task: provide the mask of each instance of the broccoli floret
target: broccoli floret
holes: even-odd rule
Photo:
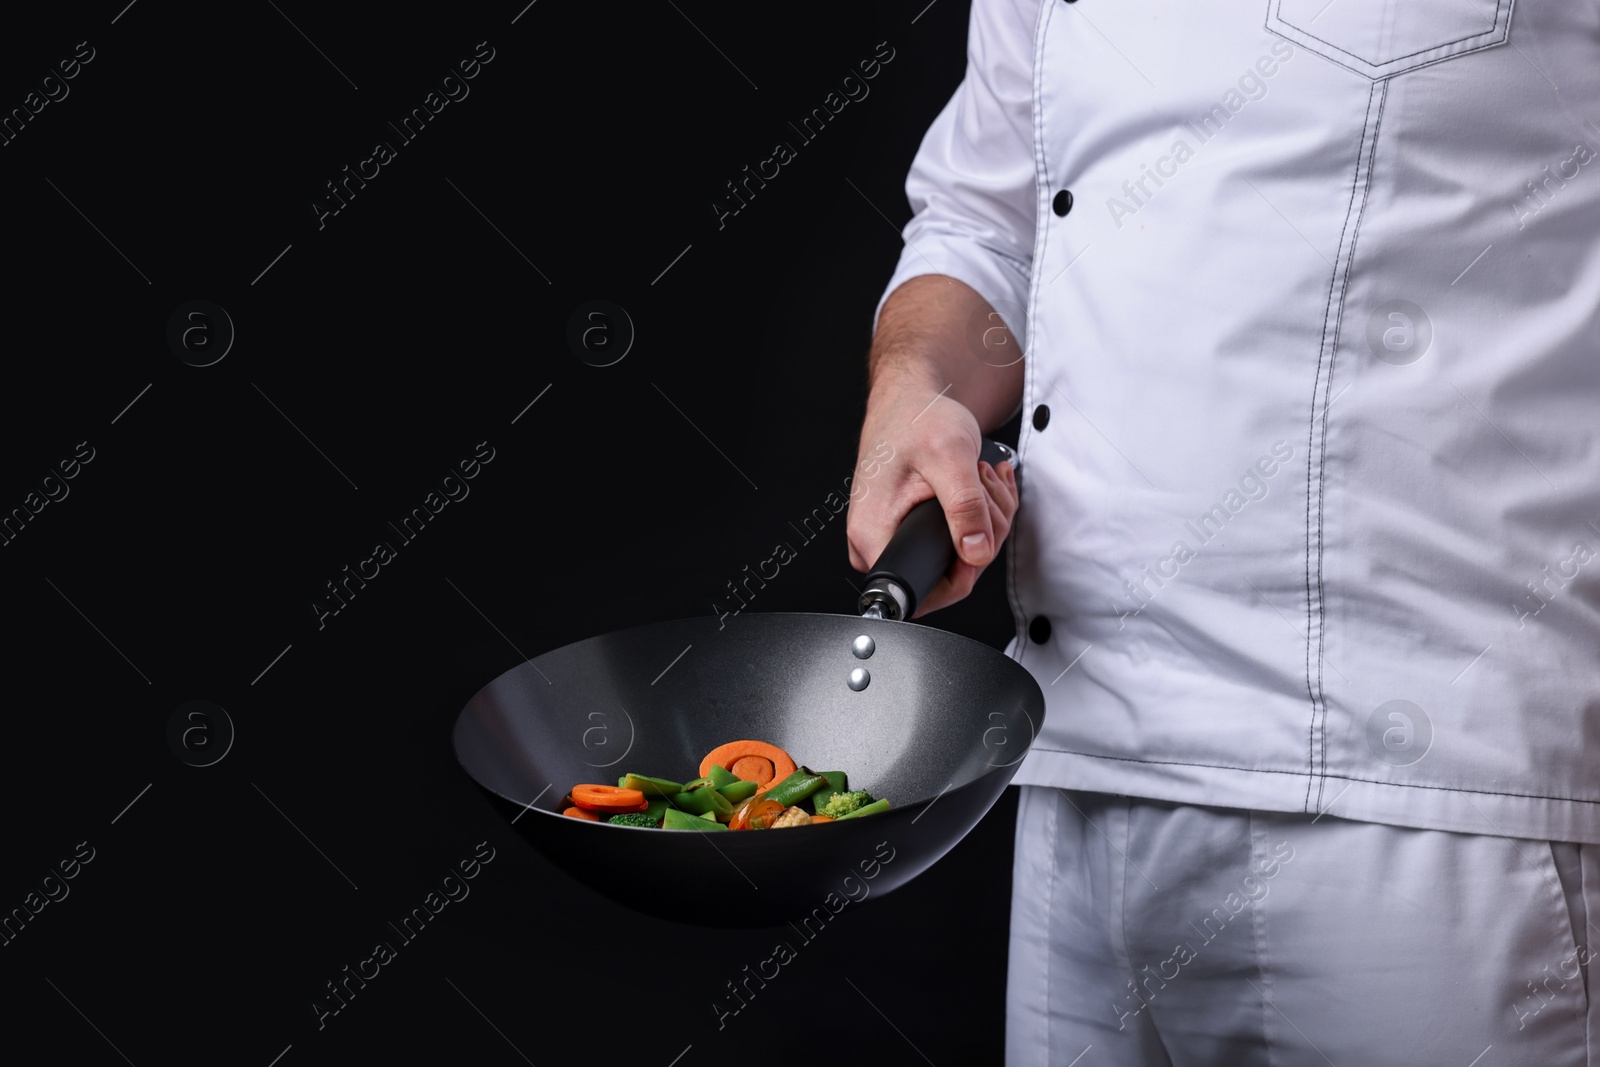
[[[660,824],[658,819],[645,812],[628,812],[609,816],[606,821],[611,824],[618,825],[640,827],[659,828]]]
[[[873,800],[866,791],[855,791],[853,792],[836,792],[828,800],[820,814],[835,819],[854,811]]]

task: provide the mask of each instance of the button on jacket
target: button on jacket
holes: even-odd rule
[[[975,0],[966,78],[925,136],[906,184],[914,214],[889,291],[916,274],[950,274],[984,295],[1025,345],[1021,446],[1022,507],[1011,540],[1014,656],[1040,680],[1049,713],[1015,781],[1221,806],[1307,812],[1461,832],[1600,843],[1600,35],[1600,7],[1576,0],[1042,0]]]

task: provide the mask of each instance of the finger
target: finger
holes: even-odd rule
[[[996,495],[990,499],[991,522],[995,535],[997,545],[1003,546],[1009,534],[1012,522],[1012,515],[1005,510],[1004,499]]]
[[[981,475],[985,487],[989,494],[991,514],[991,525],[994,530],[997,549],[999,545],[1003,544],[1009,529],[1011,517],[1015,511],[1015,503],[1009,487],[1000,473],[991,471]]]
[[[865,522],[859,524],[862,529],[858,529],[858,524],[854,517],[847,518],[847,542],[850,565],[855,570],[863,573],[867,571],[869,566],[857,545],[864,531]]]
[[[984,477],[984,484],[989,490],[993,501],[1001,510],[1006,517],[1008,526],[1018,507],[1018,499],[1015,483],[1007,479],[1006,472],[1010,470],[1009,464],[1002,464],[1000,468],[995,468],[992,475]],[[995,529],[996,545],[1004,542],[1005,534]]]
[[[858,474],[852,488],[848,506],[846,527],[850,564],[859,572],[868,572],[891,538],[902,516],[890,513],[898,484],[906,480],[906,473],[898,471],[893,474],[878,472],[875,480],[869,485]]]
[[[981,464],[973,462],[976,457],[955,455],[943,458],[923,474],[932,486],[944,512],[954,546],[961,561],[981,568],[994,557],[995,543],[988,507],[988,495],[978,474]]]
[[[986,567],[967,564],[958,558],[945,577],[940,580],[918,606],[912,617],[915,618],[950,605],[970,595],[979,577]],[[980,464],[980,479],[989,493],[988,508],[996,546],[1003,544],[1009,533],[1016,506],[1013,487],[1006,484],[1001,473],[985,464]]]
[[[957,560],[952,565],[951,569],[919,604],[911,618],[917,618],[955,603],[969,595],[983,567],[975,567]]]
[[[876,488],[862,500],[853,505],[847,519],[846,530],[851,564],[856,570],[864,573],[871,570],[898,529],[915,500],[898,511],[893,510],[895,500],[906,495],[887,484]],[[921,499],[927,499],[925,489]]]

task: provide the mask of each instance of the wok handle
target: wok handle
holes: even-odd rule
[[[895,620],[910,618],[918,605],[946,573],[956,556],[945,515],[936,497],[912,507],[874,564],[858,602],[857,613]],[[1007,460],[1016,468],[1019,464],[1012,448],[985,438],[979,459],[994,465]]]

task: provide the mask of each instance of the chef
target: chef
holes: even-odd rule
[[[924,137],[905,185],[914,214],[876,318],[861,455],[888,443],[897,458],[849,512],[851,563],[865,571],[913,503],[938,497],[960,558],[920,613],[964,597],[1009,534],[1010,651],[1047,694],[1047,716],[1020,767],[1007,991],[1008,1065],[1529,1064],[1600,1065],[1600,1015],[1591,945],[1600,946],[1600,198],[1600,8],[1572,0],[974,0],[965,78]],[[1020,412],[1019,471],[978,463],[981,438]]]

